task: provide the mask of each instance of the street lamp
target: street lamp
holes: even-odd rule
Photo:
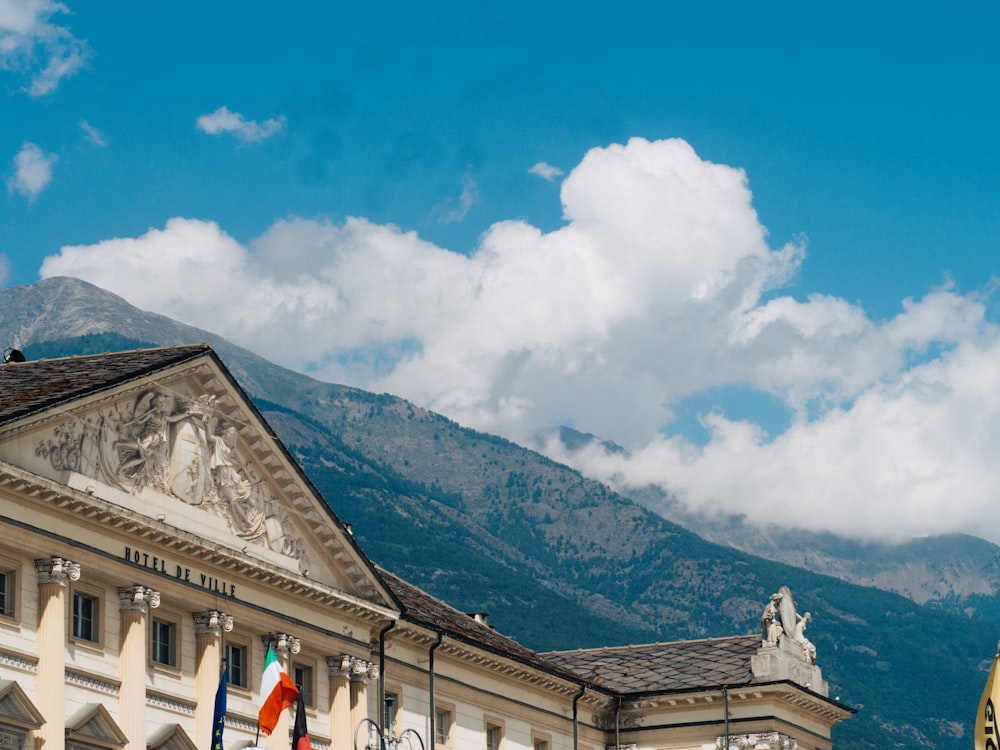
[[[366,717],[360,720],[356,726],[354,738],[354,750],[401,750],[405,745],[405,750],[425,750],[424,742],[418,733],[412,729],[406,729],[397,738],[391,734],[395,707],[395,695],[385,695],[385,729],[380,728],[376,722]]]

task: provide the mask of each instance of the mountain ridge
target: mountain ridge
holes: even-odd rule
[[[898,595],[856,585],[715,544],[575,471],[501,438],[470,430],[394,396],[323,383],[276,366],[209,333],[141,312],[114,296],[78,281],[51,279],[32,287],[0,291],[0,333],[26,352],[71,352],[110,339],[165,344],[210,341],[339,517],[353,523],[354,533],[374,561],[462,610],[490,610],[492,623],[530,648],[544,650],[757,632],[766,597],[782,585],[791,586],[802,611],[812,611],[811,635],[833,695],[863,710],[858,716],[834,729],[837,746],[854,749],[911,745],[958,750],[967,739],[974,710],[996,640],[991,624],[920,606]]]

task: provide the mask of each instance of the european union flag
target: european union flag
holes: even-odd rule
[[[223,733],[225,721],[227,698],[228,664],[223,669],[215,700],[212,736],[212,750],[223,750]]]

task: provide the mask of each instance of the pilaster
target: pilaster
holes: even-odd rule
[[[45,721],[38,733],[38,750],[62,750],[65,746],[65,665],[67,608],[66,603],[66,589],[69,582],[80,579],[80,565],[58,557],[35,561],[39,589],[38,630],[37,706]]]
[[[160,597],[158,592],[140,585],[118,588],[122,640],[120,660],[122,685],[120,693],[118,722],[129,741],[123,750],[146,750],[145,715],[146,689],[147,617],[149,609],[159,607]]]
[[[212,747],[212,741],[215,695],[219,685],[222,656],[222,633],[233,631],[233,619],[230,615],[214,610],[193,614],[196,638],[196,668],[195,685],[197,705],[195,712],[195,745],[200,748]]]

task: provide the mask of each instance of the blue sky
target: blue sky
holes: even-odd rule
[[[220,333],[252,349],[293,339],[283,364],[328,379],[400,394],[468,424],[533,445],[615,484],[657,482],[696,509],[847,531],[912,534],[974,529],[995,485],[990,448],[1000,447],[1000,402],[957,386],[989,377],[995,341],[999,170],[997,3],[938,5],[687,3],[348,4],[173,3],[168,5],[0,0],[0,163],[7,191],[0,201],[0,251],[5,285],[28,284],[55,273],[80,276],[121,294],[135,304]],[[558,421],[618,441],[632,450],[630,458],[566,454],[540,436]],[[847,494],[856,499],[859,523],[822,510]],[[965,514],[947,513],[947,496],[967,484],[973,497]]]

